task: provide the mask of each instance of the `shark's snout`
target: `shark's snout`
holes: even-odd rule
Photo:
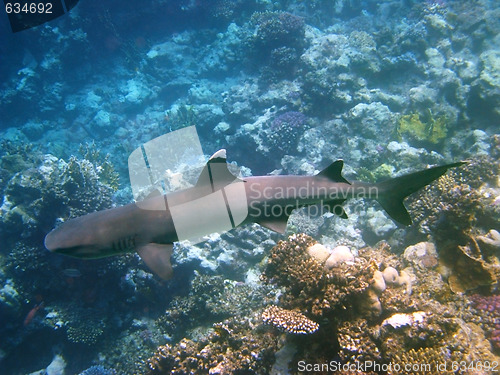
[[[57,242],[55,238],[56,236],[54,232],[58,229],[54,229],[45,236],[44,242],[45,248],[54,253],[57,248],[56,244]]]

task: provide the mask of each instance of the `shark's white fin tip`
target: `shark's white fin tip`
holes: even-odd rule
[[[226,159],[226,149],[221,149],[217,151],[210,157],[210,159],[208,160],[219,159],[217,158]]]

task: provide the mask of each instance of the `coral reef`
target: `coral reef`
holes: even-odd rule
[[[403,269],[404,263],[395,255],[390,253],[389,245],[381,243],[378,248],[360,248],[358,256],[329,270],[321,266],[325,261],[325,248],[320,248],[311,237],[303,235],[293,235],[286,241],[280,241],[272,251],[264,275],[264,279],[285,288],[279,302],[286,308],[302,309],[312,316],[321,317],[321,324],[313,335],[315,342],[330,348],[315,353],[309,350],[307,336],[302,340],[294,339],[299,348],[294,358],[304,358],[310,363],[322,363],[338,354],[344,364],[361,362],[386,363],[402,363],[406,359],[422,359],[430,368],[415,373],[436,373],[439,364],[444,363],[442,355],[446,353],[446,365],[449,370],[453,361],[470,360],[496,360],[478,324],[482,324],[493,344],[497,338],[496,315],[490,315],[496,300],[477,299],[475,306],[483,311],[484,318],[478,320],[470,308],[466,297],[453,294],[448,285],[444,284],[438,272],[436,252],[432,244],[418,244],[405,250],[405,259],[411,266]],[[265,318],[283,310],[274,307],[270,307]],[[312,293],[317,299],[312,300],[303,296],[302,290]],[[353,265],[369,271],[363,276]],[[387,373],[406,373],[400,369],[393,369]],[[337,334],[335,339],[325,333],[333,331]],[[320,309],[314,307],[320,299],[323,303]],[[300,373],[298,369],[292,366],[292,373]],[[359,285],[355,279],[366,278]],[[365,373],[378,373],[367,369]],[[358,258],[365,259],[362,263]]]
[[[77,375],[115,375],[116,371],[112,369],[108,369],[100,365],[94,365],[83,371],[79,374]]]
[[[166,345],[159,347],[156,353],[148,362],[149,374],[243,374],[247,373],[260,374],[268,374],[274,360],[274,354],[277,350],[279,338],[269,333],[262,332],[258,334],[252,329],[253,323],[246,319],[238,321],[234,318],[214,325],[212,332],[205,337],[196,342],[188,339],[184,339],[174,346]]]
[[[281,296],[280,301],[285,308],[290,309],[296,308],[318,317],[325,315],[330,315],[334,312],[338,314],[345,314],[345,311],[353,310],[353,306],[359,306],[370,286],[376,267],[364,258],[357,258],[353,261],[343,263],[329,269],[324,268],[325,257],[318,259],[311,256],[306,250],[317,242],[305,234],[297,234],[289,237],[288,241],[280,241],[272,250],[265,270],[263,274],[263,279],[284,287],[286,292]]]
[[[86,159],[71,158],[66,162],[51,155],[39,155],[35,162],[27,168],[15,174],[8,182],[5,188],[2,206],[0,208],[1,215],[0,230],[11,233],[10,238],[31,238],[39,236],[53,227],[57,218],[64,218],[75,217],[96,210],[107,208],[111,205],[111,197],[117,187],[115,174],[108,160],[104,160],[103,166],[92,163]],[[107,182],[111,185],[101,181],[101,177]]]
[[[496,295],[484,296],[475,294],[470,297],[474,307],[481,319],[478,323],[484,328],[488,338],[496,350],[500,352],[500,295]]]
[[[497,182],[482,177],[498,173],[498,164],[488,157],[481,157],[450,173],[424,189],[419,195],[410,202],[410,208],[416,215],[416,222],[421,232],[433,234],[441,265],[441,271],[448,280],[452,289],[457,292],[462,292],[474,289],[480,286],[493,289],[497,288],[499,272],[497,264],[497,257],[492,254],[491,240],[486,238],[481,226],[490,226],[499,221],[492,213],[490,207],[491,197],[480,192],[484,189],[488,190],[489,185]]]
[[[373,328],[369,327],[365,319],[354,319],[353,320],[344,322],[339,325],[337,334],[340,348],[339,355],[342,360],[346,363],[356,363],[354,362],[366,363],[369,361],[374,361],[380,363],[382,358],[380,351],[375,342],[376,338]]]
[[[308,118],[302,113],[293,111],[289,111],[277,116],[272,122],[270,126],[267,130],[267,135],[264,139],[266,140],[266,145],[275,153],[283,155],[296,152],[299,138],[308,128]]]
[[[174,297],[167,309],[156,321],[156,325],[165,333],[174,338],[182,337],[185,331],[200,326],[210,325],[216,322],[233,316],[249,314],[266,299],[265,295],[270,291],[258,286],[254,286],[223,279],[220,275],[213,276],[196,274],[191,282],[188,295]]]
[[[67,335],[68,340],[73,343],[78,343],[88,345],[93,345],[97,343],[103,333],[104,323],[96,320],[95,318],[96,316],[95,312],[91,311],[86,314],[76,315],[73,321],[69,322],[66,329]],[[83,316],[89,317],[87,319],[81,320]]]
[[[480,157],[438,179],[435,183],[428,186],[414,196],[409,198],[409,207],[414,216],[414,221],[422,232],[427,233],[431,231],[439,233],[452,231],[459,235],[469,232],[474,224],[479,220],[485,220],[487,201],[479,192],[479,188],[484,182],[488,182],[488,176],[497,175],[499,170],[499,164],[487,157]]]
[[[245,42],[248,46],[247,51],[249,58],[258,66],[262,68],[262,72],[266,79],[271,80],[288,76],[299,61],[299,57],[305,44],[304,38],[305,34],[305,24],[303,18],[299,17],[287,12],[281,12],[258,12],[254,13],[248,26],[250,32]]]

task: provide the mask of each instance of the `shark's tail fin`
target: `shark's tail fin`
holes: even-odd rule
[[[440,177],[450,168],[456,167],[465,164],[465,162],[458,162],[440,166],[434,167],[385,181],[377,184],[379,194],[377,200],[392,219],[404,225],[411,225],[411,218],[403,203],[405,198]]]

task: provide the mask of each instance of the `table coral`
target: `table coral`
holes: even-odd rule
[[[319,326],[317,323],[309,319],[304,315],[296,311],[288,310],[272,305],[265,309],[262,314],[262,319],[264,323],[269,324],[286,332],[294,334],[311,334],[318,330]]]

